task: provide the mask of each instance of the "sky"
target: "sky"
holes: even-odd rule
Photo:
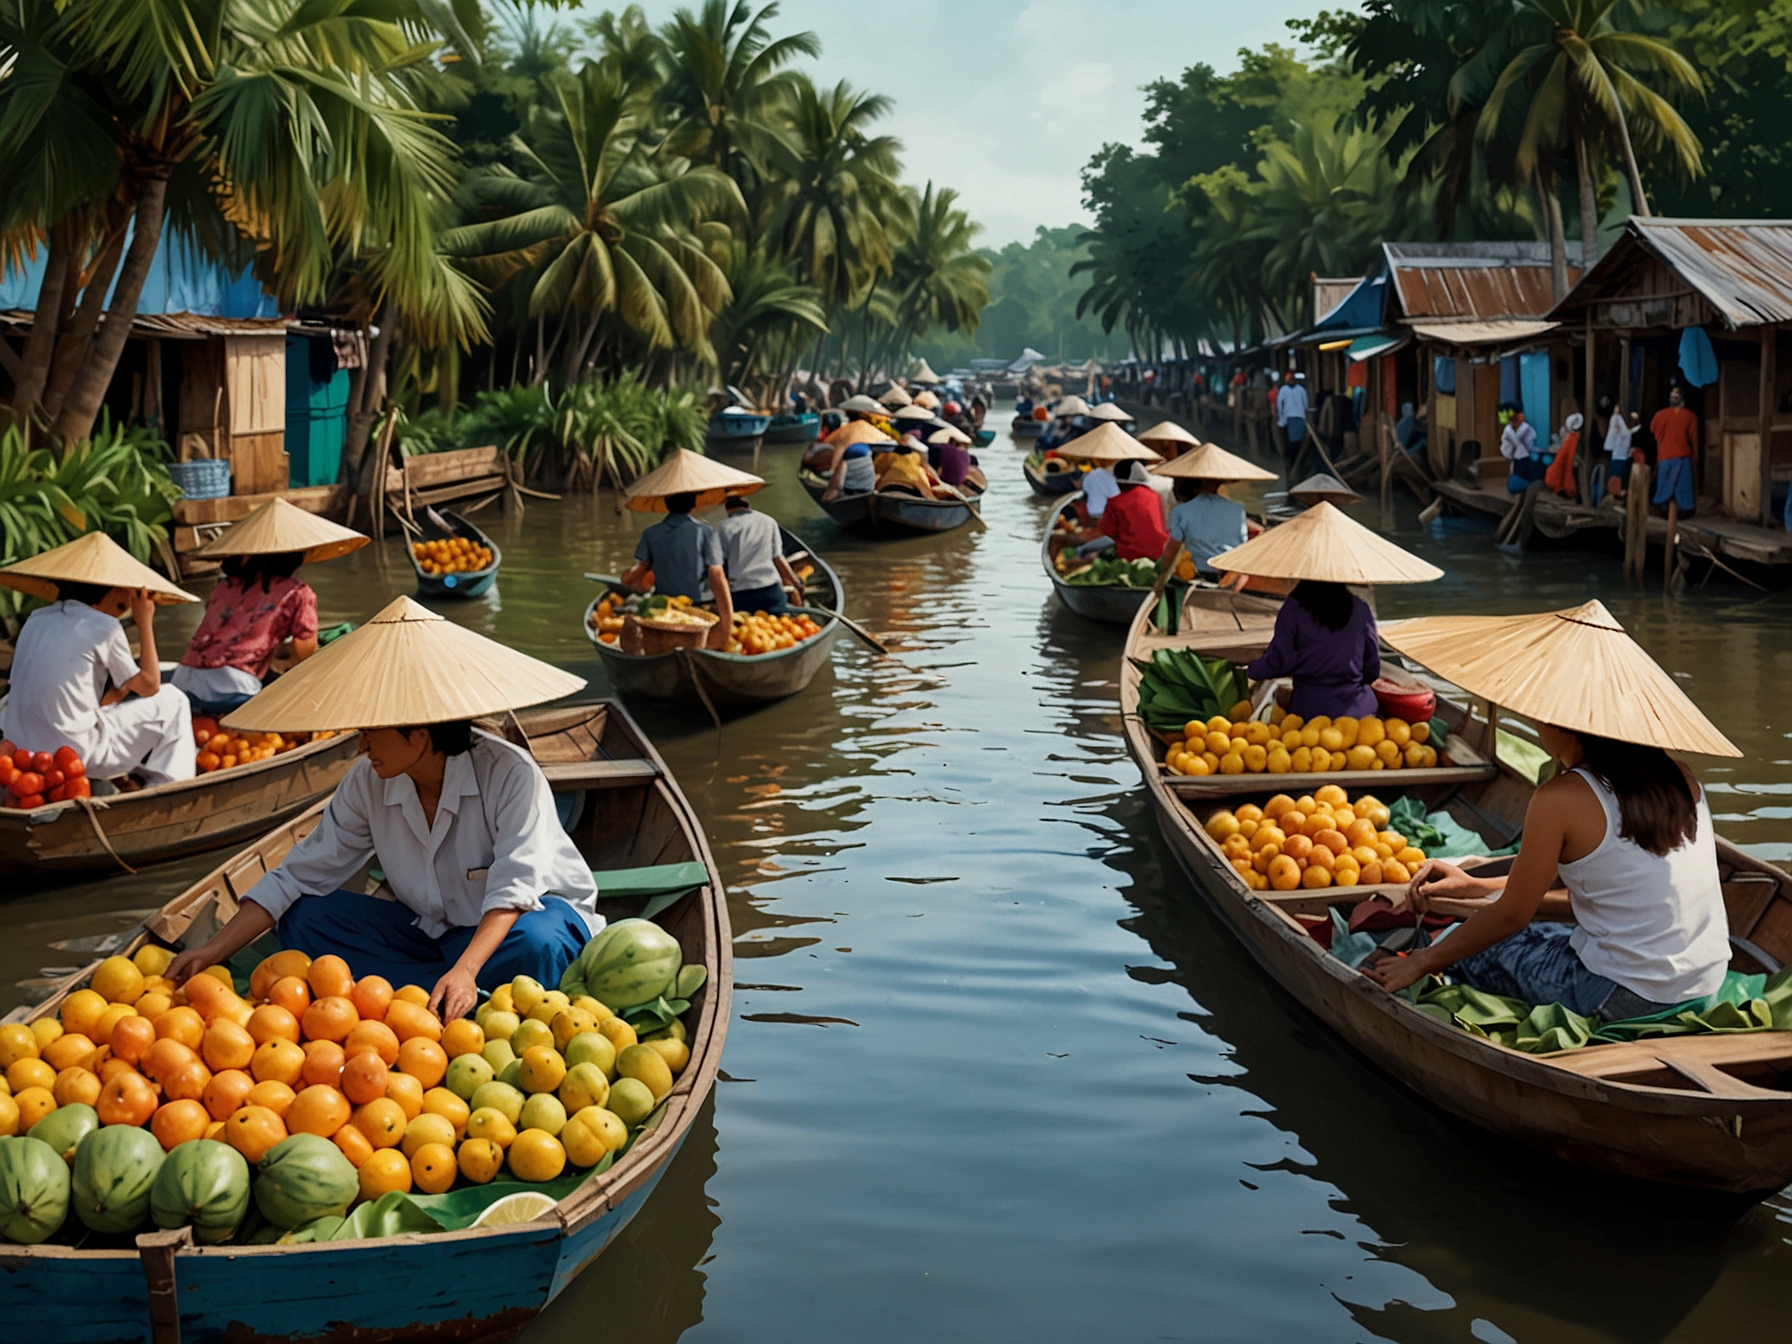
[[[1236,67],[1236,51],[1274,41],[1293,43],[1284,21],[1312,15],[1326,6],[1319,0],[909,0],[886,9],[852,0],[783,0],[773,31],[814,31],[823,41],[823,57],[811,70],[819,83],[840,80],[894,97],[897,108],[884,125],[904,142],[906,177],[917,185],[929,179],[957,189],[970,216],[984,226],[979,244],[995,247],[1033,237],[1034,228],[1089,221],[1081,202],[1080,171],[1105,142],[1139,143],[1144,85],[1203,61],[1225,72]],[[675,0],[653,0],[642,7],[656,24],[678,6]]]

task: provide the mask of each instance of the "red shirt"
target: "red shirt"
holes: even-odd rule
[[[1115,555],[1124,560],[1146,559],[1155,561],[1161,556],[1168,543],[1160,506],[1154,492],[1148,487],[1140,485],[1123,485],[1119,494],[1108,502],[1100,520],[1102,534],[1115,539]]]
[[[288,639],[311,639],[317,635],[316,596],[309,586],[295,578],[276,580],[266,593],[258,580],[246,588],[239,579],[223,578],[207,599],[205,615],[182,660],[183,665],[207,670],[231,665],[265,681],[273,652]]]
[[[1651,420],[1650,429],[1657,441],[1657,459],[1691,458],[1696,450],[1698,421],[1695,412],[1684,406],[1674,406],[1670,404],[1657,412]]]

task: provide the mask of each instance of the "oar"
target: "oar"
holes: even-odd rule
[[[837,620],[869,647],[881,655],[888,656],[890,651],[883,643],[857,623],[838,612],[810,604],[809,609],[817,612],[829,618]]]
[[[987,523],[982,519],[979,511],[965,495],[957,488],[941,482],[936,488],[940,491],[949,493],[951,497],[966,505],[968,513],[978,527],[987,530]]]

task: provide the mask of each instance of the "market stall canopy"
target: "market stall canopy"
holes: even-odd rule
[[[1289,488],[1288,496],[1298,503],[1308,506],[1323,502],[1339,504],[1352,504],[1360,502],[1362,497],[1345,483],[1326,473],[1318,473]]]
[[[585,680],[521,653],[448,620],[407,597],[399,597],[358,629],[325,646],[229,715],[224,720],[231,729],[262,732],[346,731],[460,721],[559,699],[585,688]]]
[[[912,398],[908,392],[899,385],[893,385],[877,398],[884,407],[899,408],[911,404]]]
[[[1158,443],[1174,443],[1197,447],[1201,442],[1196,435],[1173,421],[1165,421],[1147,430],[1134,432],[1134,437],[1147,444]]]
[[[695,493],[698,508],[712,507],[727,498],[748,495],[766,487],[763,478],[735,469],[715,460],[685,449],[679,449],[656,469],[634,483],[627,491],[627,508],[641,512],[667,513],[666,496],[684,493]]]
[[[1061,398],[1052,408],[1053,417],[1064,417],[1090,414],[1090,408],[1084,399],[1075,395],[1071,395]]]
[[[844,402],[837,408],[843,412],[858,414],[885,414],[887,408],[876,400],[864,394],[855,394]]]
[[[1236,548],[1213,557],[1209,563],[1218,570],[1260,577],[1373,585],[1427,582],[1443,577],[1443,570],[1413,555],[1354,520],[1329,503],[1320,503],[1286,522],[1270,528]]]
[[[940,444],[953,443],[967,445],[973,442],[971,438],[953,426],[943,426],[928,437],[927,442],[931,444]]]
[[[176,586],[155,571],[140,562],[102,532],[94,531],[33,557],[17,562],[0,572],[0,585],[52,602],[59,599],[58,583],[79,583],[111,588],[146,589],[160,606],[201,600]]]
[[[1213,444],[1201,444],[1168,461],[1151,468],[1153,475],[1172,478],[1219,481],[1268,481],[1277,479],[1277,474],[1258,467],[1254,464]]]
[[[1108,402],[1098,405],[1088,412],[1091,417],[1098,420],[1114,422],[1130,422],[1134,418],[1115,403]]]
[[[200,560],[302,552],[306,564],[343,556],[369,543],[369,537],[331,522],[278,497],[248,515],[192,554]]]
[[[1385,642],[1443,678],[1509,712],[1561,728],[1632,743],[1715,756],[1738,757],[1744,755],[1702,713],[1676,683],[1627,633],[1601,602],[1594,600],[1573,609],[1513,616],[1463,616],[1408,619],[1380,625]]]
[[[1111,422],[1103,422],[1090,431],[1068,442],[1058,445],[1054,450],[1062,457],[1108,464],[1129,460],[1157,463],[1163,460],[1161,455],[1140,442]]]
[[[831,446],[852,446],[860,443],[885,444],[893,442],[890,436],[867,422],[855,421],[843,425],[824,441]]]

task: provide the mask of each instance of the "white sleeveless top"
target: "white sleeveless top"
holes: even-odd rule
[[[1721,986],[1730,957],[1727,914],[1723,900],[1710,815],[1703,789],[1698,789],[1695,836],[1665,856],[1656,856],[1622,835],[1620,809],[1615,795],[1585,768],[1575,768],[1599,800],[1606,816],[1606,833],[1600,844],[1582,859],[1558,864],[1578,924],[1569,941],[1588,969],[1655,1003],[1676,1003],[1715,993]]]

